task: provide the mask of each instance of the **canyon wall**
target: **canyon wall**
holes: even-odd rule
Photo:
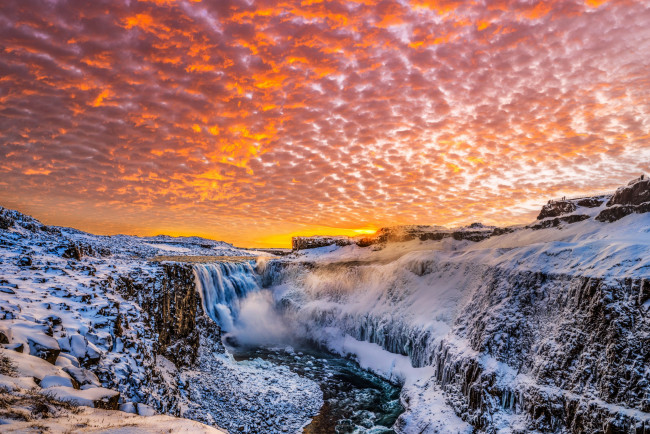
[[[408,356],[414,366],[433,366],[436,371],[430,382],[441,388],[457,414],[477,428],[488,431],[494,430],[500,424],[511,424],[514,418],[524,419],[525,430],[540,430],[546,432],[650,432],[650,319],[650,280],[640,278],[616,279],[528,270],[491,264],[472,258],[413,254],[388,264],[290,262],[274,261],[267,266],[263,281],[269,288],[280,287],[285,293],[279,305],[317,341],[325,328],[336,328],[360,341],[372,342],[391,352]]]

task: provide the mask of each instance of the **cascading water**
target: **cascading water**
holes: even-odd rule
[[[226,332],[232,331],[240,311],[242,301],[250,294],[260,290],[260,278],[250,261],[243,262],[221,262],[210,264],[197,264],[193,267],[197,284],[200,291],[204,311]]]
[[[287,367],[292,371],[312,380],[320,385],[325,403],[318,414],[304,432],[315,434],[338,432],[352,432],[393,433],[390,427],[404,410],[398,399],[400,387],[361,369],[355,362],[322,351],[313,347],[308,334],[302,336],[300,327],[294,328],[296,318],[280,303],[282,291],[275,287],[263,289],[262,283],[274,271],[265,269],[263,276],[257,273],[255,264],[251,262],[200,264],[194,266],[196,285],[201,295],[204,311],[225,331],[224,342],[235,358],[243,363],[270,363]]]

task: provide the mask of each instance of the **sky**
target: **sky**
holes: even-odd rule
[[[247,246],[289,246],[291,235],[368,233],[380,227],[399,224],[437,224],[451,227],[476,222],[503,225],[530,222],[547,199],[609,191],[650,170],[650,2],[628,0],[479,0],[329,1],[177,0],[1,0],[0,5],[0,205],[32,214],[47,224],[70,226],[98,234],[199,235]]]

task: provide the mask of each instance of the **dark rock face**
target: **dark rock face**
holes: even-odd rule
[[[200,297],[195,286],[193,269],[190,265],[172,263],[161,265],[159,275],[153,280],[142,282],[128,276],[121,276],[116,283],[118,291],[128,298],[137,298],[139,303],[148,314],[153,332],[158,335],[158,347],[157,352],[175,363],[177,367],[184,366],[191,366],[196,359],[199,342],[199,337],[196,325],[197,318],[203,315]],[[118,328],[117,319],[114,328]]]
[[[160,351],[178,366],[189,366],[195,361],[199,343],[199,335],[195,325],[198,314],[202,314],[200,297],[194,282],[194,274],[190,265],[178,264],[164,264],[164,277],[162,289],[162,299],[157,309],[156,322],[156,328],[159,334]]]
[[[353,244],[353,242],[350,238],[342,236],[327,237],[325,236],[317,236],[313,237],[292,237],[292,250],[299,250],[310,249],[334,245],[343,246]]]
[[[626,186],[619,188],[607,203],[607,208],[600,212],[596,220],[603,222],[614,222],[630,214],[650,212],[650,179],[643,177],[632,181]]]
[[[119,404],[120,394],[118,393],[108,397],[108,396],[101,399],[93,400],[93,404],[95,408],[109,410],[119,410]]]
[[[632,181],[626,186],[619,188],[610,199],[607,204],[608,207],[614,205],[640,205],[646,202],[650,202],[650,179],[643,177]]]
[[[571,224],[589,219],[590,217],[586,215],[571,215],[567,216],[557,217],[552,219],[548,219],[535,224],[528,227],[534,230],[545,229],[545,228],[556,227],[560,226],[561,223]]]
[[[204,313],[200,296],[195,285],[193,269],[191,265],[178,263],[163,263],[156,268],[154,274],[147,274],[137,269],[128,275],[123,275],[114,280],[106,282],[128,300],[136,300],[143,310],[143,316],[146,326],[142,333],[148,342],[154,342],[152,347],[143,346],[140,340],[129,340],[126,335],[119,337],[125,348],[136,348],[141,355],[140,360],[148,378],[143,382],[128,382],[113,377],[110,372],[96,372],[103,385],[114,389],[118,389],[135,401],[149,404],[161,413],[180,416],[182,408],[180,404],[183,400],[179,384],[169,384],[165,373],[161,371],[157,361],[161,356],[173,363],[178,371],[198,369],[201,339],[215,342],[211,345],[212,352],[225,352],[221,340],[221,332],[218,326]],[[117,313],[111,329],[118,330],[127,326],[124,322],[124,316]]]
[[[595,208],[601,206],[604,201],[604,199],[600,197],[589,197],[587,198],[583,198],[576,201],[576,205],[582,207],[591,208]]]
[[[486,277],[486,282],[460,315],[458,327],[465,332],[474,350],[492,356],[535,381],[511,386],[497,385],[492,373],[484,372],[469,359],[453,356],[453,346],[445,349],[443,344],[436,355],[439,382],[451,392],[465,396],[456,409],[469,412],[468,419],[478,427],[486,426],[490,412],[503,407],[512,411],[528,413],[533,428],[543,431],[555,431],[563,427],[573,432],[597,432],[607,425],[612,432],[629,432],[642,422],[615,407],[636,409],[646,413],[650,411],[650,398],[645,368],[650,362],[650,322],[640,301],[647,296],[647,281],[630,280],[613,283],[596,279],[553,276],[540,273],[508,274],[493,269]]]
[[[540,220],[551,217],[558,217],[564,215],[569,214],[573,212],[577,209],[576,204],[571,201],[562,200],[560,201],[550,201],[545,205],[543,207],[540,213],[536,219]]]
[[[491,237],[494,233],[491,231],[471,231],[456,231],[452,233],[452,237],[456,240],[466,240],[476,242],[478,242]]]
[[[635,206],[631,205],[616,205],[605,209],[601,211],[595,219],[602,222],[613,222],[621,219],[622,218],[635,213],[643,213],[650,212],[650,202]]]

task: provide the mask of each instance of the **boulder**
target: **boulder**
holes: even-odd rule
[[[60,347],[57,340],[48,335],[51,331],[49,326],[28,321],[20,320],[0,320],[0,333],[4,336],[4,343],[13,345],[22,344],[24,348],[29,348],[29,354],[43,359],[54,364],[60,352]],[[3,340],[0,336],[0,341]]]
[[[86,386],[100,387],[101,384],[98,378],[92,371],[82,368],[71,366],[66,366],[62,369],[75,380],[81,387]]]
[[[25,352],[24,351],[24,344],[22,343],[15,343],[13,344],[5,344],[4,343],[3,348],[21,353]]]
[[[156,415],[156,412],[153,407],[150,406],[142,403],[137,403],[136,406],[138,415],[150,417]]]
[[[69,350],[72,355],[77,358],[81,365],[87,366],[98,363],[101,357],[102,351],[85,337],[79,334],[74,334],[69,337],[68,344],[64,343],[64,347],[69,346]]]
[[[543,206],[541,211],[539,215],[537,216],[537,220],[541,220],[546,218],[563,216],[572,213],[577,209],[576,204],[570,201],[564,200],[556,201],[550,200],[547,204]]]
[[[77,244],[73,243],[70,243],[65,249],[62,254],[63,258],[79,260],[83,257],[83,255],[82,251]]]
[[[38,386],[33,377],[18,377],[0,374],[0,390],[5,391],[12,391],[29,390],[37,388]]]
[[[57,386],[76,388],[74,389],[79,389],[79,384],[68,376],[48,375],[41,380],[40,387],[42,388],[59,387]]]
[[[68,377],[68,375],[64,370],[59,367],[57,367],[38,357],[18,352],[5,349],[0,349],[0,355],[6,357],[16,369],[16,374],[21,377],[30,377],[34,378],[39,382],[47,376],[51,376]]]
[[[643,176],[632,181],[626,186],[618,188],[607,204],[608,207],[615,205],[640,205],[647,202],[650,202],[650,179]]]
[[[87,342],[83,336],[79,334],[72,334],[69,339],[69,343],[70,353],[75,356],[78,360],[85,358],[86,354],[86,350]]]
[[[86,356],[85,360],[86,364],[93,364],[98,363],[101,356],[103,354],[101,350],[98,348],[92,343],[91,342],[87,342],[86,351]]]
[[[56,340],[47,336],[39,336],[35,337],[28,337],[28,342],[30,349],[30,354],[43,359],[52,364],[55,364],[58,356],[61,350]]]
[[[116,391],[99,387],[94,387],[83,390],[79,390],[67,387],[51,387],[47,390],[54,398],[74,404],[84,406],[110,410],[117,410],[119,406],[120,393]]]
[[[122,404],[119,406],[119,410],[126,413],[137,414],[137,409],[136,405],[132,402],[129,402]]]
[[[110,349],[113,345],[113,339],[110,333],[103,331],[98,331],[96,332],[88,332],[85,337],[90,343],[96,345],[105,349]]]
[[[70,366],[74,367],[79,368],[80,366],[78,359],[70,354],[64,353],[62,351],[57,359],[55,365],[60,367],[63,368]]]
[[[24,267],[32,266],[33,262],[31,257],[29,256],[22,256],[18,261],[18,265]]]

